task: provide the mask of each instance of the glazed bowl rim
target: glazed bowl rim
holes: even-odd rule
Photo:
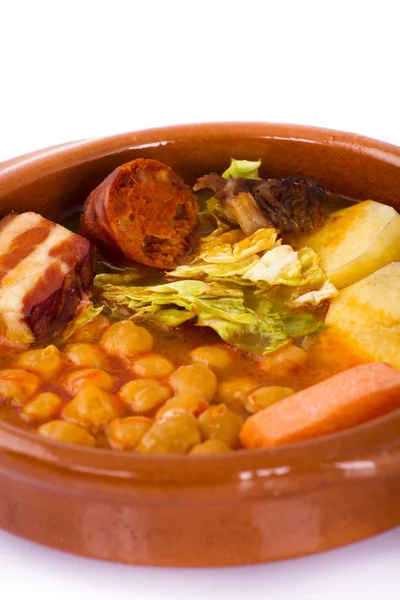
[[[349,471],[354,475],[371,477],[372,464],[375,475],[379,470],[400,472],[400,439],[389,443],[372,444],[366,448],[339,449],[332,457],[329,447],[329,441],[350,439],[367,430],[396,422],[400,425],[400,409],[379,418],[348,430],[293,444],[266,449],[240,450],[225,454],[196,456],[164,455],[143,455],[106,449],[78,447],[40,437],[35,432],[21,429],[16,426],[0,421],[0,447],[4,450],[69,470],[120,478],[144,476],[155,471],[156,464],[165,476],[178,470],[184,480],[192,466],[196,463],[200,480],[208,481],[209,472],[221,469],[233,476],[264,471],[263,477],[277,476],[286,478],[311,472],[326,475],[333,472],[337,476],[348,476]],[[44,164],[43,176],[56,171],[60,158],[63,158],[63,167],[76,165],[121,151],[167,144],[195,135],[218,136],[242,135],[248,139],[277,139],[345,147],[357,152],[367,153],[381,161],[400,167],[400,147],[357,134],[310,126],[261,122],[219,122],[215,123],[200,123],[154,128],[72,142],[46,148],[16,157],[0,163],[0,182],[10,192],[18,183],[21,171],[26,171],[27,184],[30,176],[34,181],[37,167]]]

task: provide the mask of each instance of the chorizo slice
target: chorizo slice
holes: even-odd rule
[[[13,213],[0,220],[0,338],[3,344],[8,343],[27,345],[44,339],[59,332],[75,314],[80,302],[87,299],[87,292],[94,278],[95,260],[94,248],[88,240],[51,221],[33,212],[21,213]]]
[[[171,269],[175,267],[179,258],[189,251],[191,235],[195,227],[198,208],[197,200],[191,190],[171,168],[158,160],[140,158],[124,164],[116,169],[96,188],[90,194],[84,206],[80,224],[80,233],[101,248],[111,250],[115,254],[149,266],[166,269]]]

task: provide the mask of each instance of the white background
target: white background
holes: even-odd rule
[[[0,160],[55,143],[155,126],[189,122],[244,120],[300,123],[349,130],[400,145],[399,22],[395,1],[296,1],[255,2],[249,1],[167,1],[53,2],[0,0]],[[265,598],[280,600],[374,598],[399,599],[400,529],[369,541],[320,556],[253,568],[193,571],[149,569],[104,564],[60,554],[0,533],[0,597],[9,600],[22,596],[44,600],[128,598],[175,600]]]

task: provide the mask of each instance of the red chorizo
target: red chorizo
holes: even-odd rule
[[[198,209],[196,198],[180,177],[168,166],[156,160],[140,158],[124,164],[113,171],[89,196],[84,206],[80,224],[81,233],[99,247],[110,250],[131,260],[158,268],[171,269],[176,265],[178,259],[189,250],[191,234],[196,224],[196,216]]]

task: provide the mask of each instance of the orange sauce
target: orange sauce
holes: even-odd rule
[[[300,370],[288,372],[285,376],[278,377],[272,373],[266,373],[259,365],[260,357],[230,347],[223,343],[215,332],[207,328],[197,327],[189,322],[176,329],[161,329],[149,323],[148,328],[153,334],[155,345],[152,351],[168,357],[177,366],[191,362],[189,352],[199,346],[216,344],[229,348],[235,358],[231,366],[218,375],[219,381],[248,376],[253,377],[260,387],[270,385],[286,385],[298,391],[321,381],[339,372],[368,361],[365,357],[355,353],[348,344],[344,342],[334,330],[326,330],[309,346],[307,363]],[[39,391],[52,391],[60,395],[66,404],[71,398],[61,384],[65,376],[78,368],[66,360],[63,372],[53,381],[43,382]],[[20,408],[11,406],[0,398],[0,419],[27,429],[34,428],[19,417]],[[110,360],[109,372],[116,378],[113,392],[117,392],[120,387],[135,376],[116,358]],[[13,351],[0,355],[1,368],[11,368],[19,351]],[[108,444],[100,434],[97,445],[103,446]]]

